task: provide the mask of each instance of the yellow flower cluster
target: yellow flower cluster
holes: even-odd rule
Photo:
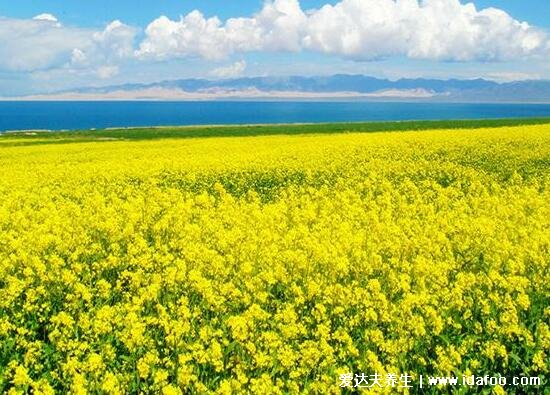
[[[544,375],[549,373],[550,335],[550,125],[491,129],[389,133],[118,141],[54,144],[5,144],[11,137],[0,137],[0,389],[1,393],[71,393],[338,394],[340,374],[351,372],[375,373]]]

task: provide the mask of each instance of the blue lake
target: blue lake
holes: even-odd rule
[[[374,121],[393,120],[435,120],[532,117],[550,117],[550,104],[480,104],[434,103],[339,102],[245,102],[241,101],[221,102],[119,102],[0,102],[0,131],[38,129],[62,130],[119,127],[188,125],[223,124],[301,123]]]

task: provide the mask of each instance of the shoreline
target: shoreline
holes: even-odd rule
[[[0,131],[0,138],[18,137],[31,140],[37,138],[49,138],[82,140],[87,138],[95,141],[106,138],[130,140],[173,138],[228,137],[245,137],[267,135],[321,134],[391,132],[454,129],[471,129],[509,127],[550,124],[550,116],[544,117],[483,118],[477,119],[455,119],[413,120],[330,122],[266,123],[250,124],[231,124],[138,126],[80,129],[25,129]]]

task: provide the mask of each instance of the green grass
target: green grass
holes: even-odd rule
[[[174,138],[240,137],[266,135],[280,135],[340,133],[362,132],[366,133],[372,132],[426,130],[433,129],[469,129],[527,125],[546,124],[550,123],[550,118],[527,118],[523,119],[457,120],[422,121],[408,121],[345,123],[302,124],[252,125],[212,126],[157,127],[145,128],[125,128],[50,132],[38,131],[34,133],[24,132],[13,132],[0,134],[0,146],[26,145],[60,143],[99,141],[110,140],[148,140]]]

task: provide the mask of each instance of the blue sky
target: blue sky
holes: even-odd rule
[[[67,23],[85,26],[99,26],[115,19],[120,19],[130,24],[144,26],[159,15],[166,15],[174,18],[198,9],[209,15],[216,15],[223,19],[245,15],[249,15],[260,10],[262,6],[262,1],[254,0],[223,1],[217,0],[115,0],[99,0],[81,1],[59,0],[20,0],[14,1],[2,0],[0,4],[0,15],[21,18],[29,18],[41,13],[53,13]],[[547,0],[477,0],[473,3],[479,8],[494,7],[501,8],[517,19],[527,21],[532,24],[548,28],[550,27],[550,5]],[[338,1],[301,0],[303,9],[318,8],[325,4],[334,4]]]
[[[474,0],[475,9],[465,1],[453,0],[267,0],[244,0],[223,2],[218,0],[102,0],[80,1],[56,0],[0,0],[0,96],[53,91],[82,86],[95,86],[134,82],[150,82],[167,79],[197,77],[206,78],[224,78],[247,75],[322,75],[338,73],[359,73],[394,79],[402,77],[469,78],[480,77],[503,81],[522,79],[550,79],[550,6],[547,0]]]

